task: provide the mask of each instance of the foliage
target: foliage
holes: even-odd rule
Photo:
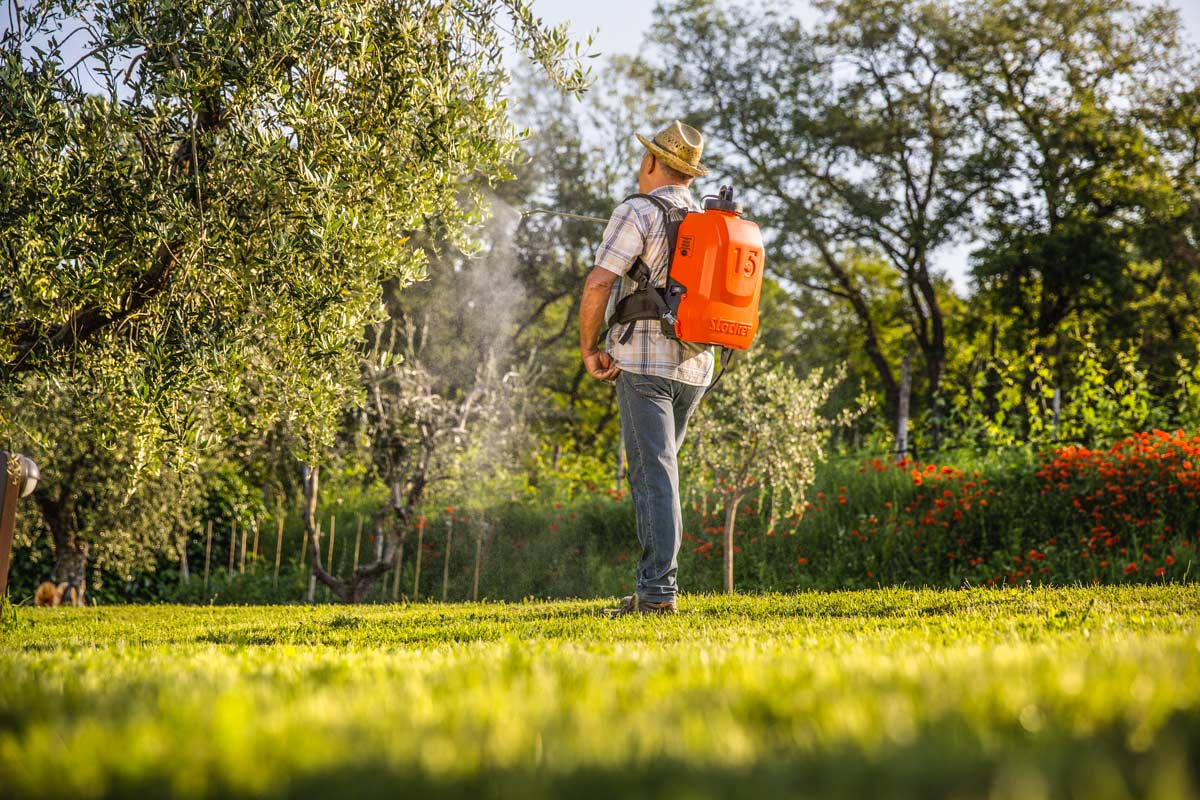
[[[731,369],[719,389],[706,395],[706,402],[692,424],[693,460],[700,465],[690,489],[704,498],[719,497],[725,510],[724,545],[726,572],[726,591],[733,591],[733,533],[738,505],[750,492],[769,499],[768,535],[772,534],[778,514],[790,515],[798,508],[822,458],[831,429],[849,424],[866,409],[847,410],[830,419],[820,413],[843,374],[826,379],[820,369],[801,380],[789,369],[752,358]]]
[[[1035,340],[1027,343],[1022,351],[975,358],[954,391],[947,391],[944,404],[948,409],[945,445],[991,450],[1027,446],[1047,447],[1067,442],[1095,446],[1119,440],[1132,431],[1195,425],[1200,418],[1195,368],[1181,356],[1176,359],[1173,384],[1150,372],[1135,343],[1116,343],[1106,352],[1094,327],[1080,326],[1059,338],[1058,354],[1044,354]],[[921,452],[930,443],[927,437],[919,437]]]
[[[1013,329],[1019,340],[1052,338],[1071,319],[1097,310],[1110,335],[1129,337],[1140,323],[1156,328],[1163,320],[1139,319],[1115,305],[1125,303],[1147,280],[1138,274],[1139,244],[1173,227],[1195,189],[1200,156],[1187,141],[1196,110],[1194,75],[1194,58],[1180,45],[1181,23],[1177,12],[1128,0],[1100,0],[1085,5],[1035,0],[979,0],[968,5],[963,24],[947,38],[957,57],[955,68],[989,109],[989,144],[1010,168],[988,195],[987,246],[979,252],[974,273],[998,312],[1026,323]]]
[[[112,431],[105,441],[95,441],[89,421],[103,415],[119,419],[128,413],[105,397],[79,387],[61,386],[48,381],[42,384],[44,393],[38,406],[19,409],[18,426],[38,431],[38,441],[22,441],[22,450],[38,462],[42,478],[33,494],[18,507],[17,557],[38,556],[42,551],[33,545],[45,534],[53,545],[54,565],[41,565],[41,580],[70,581],[89,577],[92,588],[102,587],[104,574],[125,579],[156,564],[161,553],[176,562],[180,540],[195,526],[200,497],[200,480],[197,474],[181,474],[165,468],[147,470],[136,431]]]
[[[1195,656],[1197,588],[1172,586],[1088,590],[951,592],[898,590],[728,598],[686,596],[677,617],[608,621],[597,602],[272,609],[155,607],[26,611],[34,623],[4,635],[0,671],[0,779],[12,799],[53,794],[323,797],[349,784],[359,796],[473,797],[482,792],[515,797],[614,797],[658,789],[700,798],[769,796],[864,797],[887,785],[888,797],[1025,798],[1035,789],[1047,796],[1178,798],[1197,786],[1200,662]]]
[[[522,0],[390,3],[156,2],[43,3],[15,10],[17,21],[0,39],[0,135],[11,155],[0,166],[0,249],[7,263],[0,280],[0,392],[12,402],[38,402],[22,375],[70,376],[157,423],[142,430],[147,444],[163,433],[187,455],[230,430],[286,422],[310,455],[330,440],[340,409],[358,396],[356,345],[366,324],[378,318],[382,281],[410,282],[423,270],[423,255],[411,238],[424,229],[459,239],[476,206],[464,175],[485,181],[504,176],[516,149],[516,133],[500,97],[509,77],[502,63],[503,29],[563,85],[579,90],[585,77],[568,58],[565,31],[544,26]],[[85,58],[71,59],[66,41],[85,47]],[[234,400],[245,413],[221,413]]]

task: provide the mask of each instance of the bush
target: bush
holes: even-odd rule
[[[1131,436],[1103,449],[1064,447],[1043,453],[1017,448],[949,463],[890,462],[856,457],[831,459],[820,465],[807,504],[771,529],[766,516],[770,497],[755,495],[741,504],[733,537],[742,591],[834,590],[905,584],[936,587],[1142,583],[1195,581],[1200,513],[1200,435],[1156,432]],[[447,538],[451,529],[447,600],[471,599],[477,539],[481,541],[480,598],[512,601],[527,597],[609,597],[630,592],[639,553],[632,509],[626,493],[585,482],[569,500],[538,492],[469,515],[449,506],[425,517],[418,599],[441,600]],[[290,519],[278,586],[272,582],[273,535],[263,543],[264,560],[247,563],[246,574],[227,574],[225,552],[214,560],[209,592],[202,592],[202,560],[193,560],[191,584],[181,586],[173,569],[134,575],[124,596],[97,598],[99,602],[162,600],[205,603],[303,602],[309,578],[301,566],[298,522]],[[722,589],[722,512],[698,504],[685,508],[679,584],[688,592],[714,592]],[[352,497],[337,509],[337,559],[340,572],[349,571],[356,519],[369,507],[368,498]],[[399,587],[401,598],[414,598],[416,530],[406,540]],[[391,601],[393,573],[386,588],[377,584],[367,602]]]

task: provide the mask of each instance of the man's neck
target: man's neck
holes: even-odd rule
[[[685,184],[676,182],[658,182],[644,189],[644,193],[648,194],[663,188],[677,188],[687,191],[689,187]]]

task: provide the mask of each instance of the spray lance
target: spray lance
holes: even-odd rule
[[[525,211],[521,213],[521,220],[539,214],[543,214],[553,216],[558,216],[570,219],[593,222],[601,224],[607,224],[608,220],[603,218],[591,216],[574,214],[549,209],[536,208]]]

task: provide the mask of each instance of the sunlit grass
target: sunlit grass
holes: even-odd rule
[[[20,628],[0,638],[0,791],[5,797],[130,795],[423,796],[758,796],[768,793],[820,796],[1103,797],[1195,795],[1200,750],[1200,586],[948,592],[895,590],[728,598],[687,596],[677,617],[607,620],[593,601],[496,605],[222,608],[169,606],[22,611]]]

